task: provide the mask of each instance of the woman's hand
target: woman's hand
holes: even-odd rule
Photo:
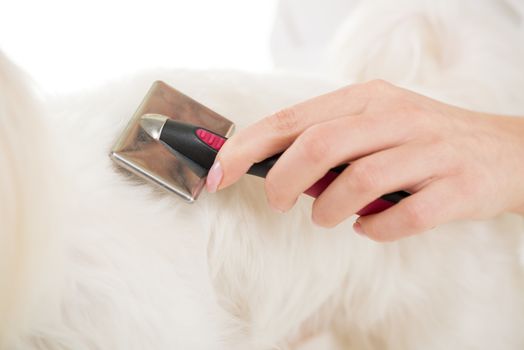
[[[299,195],[335,165],[351,162],[350,166],[313,202],[312,220],[320,226],[329,227],[335,226],[383,194],[403,190],[411,192],[411,196],[383,212],[359,218],[354,226],[355,230],[379,241],[387,241],[418,233],[453,220],[490,218],[504,211],[524,212],[524,119],[482,114],[447,105],[382,81],[373,81],[365,84],[350,86],[309,100],[269,116],[241,131],[226,142],[208,176],[207,187],[210,192],[230,186],[242,176],[252,164],[280,152],[285,151],[266,177],[265,186],[269,204],[278,211],[285,212],[293,206]]]

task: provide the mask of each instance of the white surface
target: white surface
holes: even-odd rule
[[[325,55],[329,46],[341,25],[348,17],[360,0],[280,0],[277,9],[277,13],[271,43],[275,64],[282,68],[297,71],[305,71],[309,73],[320,73],[325,72],[327,61]]]
[[[184,68],[230,68],[246,70],[268,70],[272,66],[269,48],[269,41],[276,4],[276,0],[251,1],[233,0],[160,0],[138,1],[106,0],[76,1],[60,0],[0,0],[0,48],[28,72],[47,90],[54,92],[63,92],[79,89],[132,72],[155,67]]]

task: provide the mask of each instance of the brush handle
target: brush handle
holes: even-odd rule
[[[167,120],[162,129],[160,140],[165,143],[173,149],[195,162],[205,169],[209,170],[215,159],[217,154],[227,139],[224,137],[206,129],[196,126],[171,120]],[[396,192],[384,195],[369,204],[356,213],[362,216],[374,214],[382,211],[392,206],[410,195],[410,193],[403,191]],[[331,169],[320,179],[304,192],[306,194],[316,198],[326,189],[349,164],[345,164]],[[278,154],[258,163],[253,164],[248,171],[249,174],[264,178],[272,167],[278,160],[281,154]]]
[[[363,216],[374,214],[387,209],[410,195],[408,192],[402,191],[398,191],[384,195],[372,202],[357,212],[358,215]],[[350,164],[345,164],[331,169],[320,179],[304,192],[306,194],[312,197],[317,198]],[[248,171],[249,174],[264,178],[275,163],[279,160],[280,154],[278,154],[253,165]]]

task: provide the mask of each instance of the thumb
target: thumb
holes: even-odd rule
[[[291,108],[288,108],[268,117],[262,119],[237,133],[226,141],[220,150],[207,176],[206,185],[208,192],[212,193],[216,191],[227,187],[239,180],[241,176],[245,174],[253,164],[259,162],[284,150],[292,143],[296,136],[300,131],[292,121],[296,117],[294,112],[290,112]],[[280,124],[275,126],[276,121]]]
[[[247,172],[252,163],[249,161],[249,157],[239,153],[240,149],[235,148],[234,136],[224,144],[218,154],[213,165],[209,170],[206,181],[206,187],[208,192],[213,193],[220,189],[227,187],[239,180],[240,177]]]

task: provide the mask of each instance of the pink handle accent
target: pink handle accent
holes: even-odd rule
[[[329,171],[326,175],[313,184],[310,188],[307,189],[304,193],[312,197],[316,198],[334,181],[339,174],[332,171]]]
[[[197,129],[196,131],[196,135],[204,142],[211,147],[217,151],[219,151],[221,147],[222,147],[226,140],[226,139],[208,131],[203,129]]]
[[[320,179],[308,189],[304,193],[315,198],[317,198],[336,178],[339,174],[330,170],[324,177]],[[379,198],[377,199],[358,211],[356,215],[364,216],[378,213],[382,211],[387,209],[396,203],[390,202]]]

